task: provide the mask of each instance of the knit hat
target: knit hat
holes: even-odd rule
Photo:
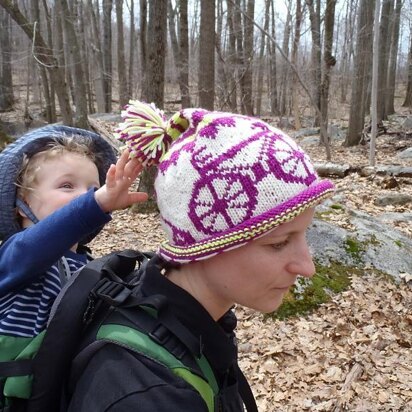
[[[116,155],[114,150],[110,144],[103,139],[100,135],[86,130],[60,125],[52,125],[43,127],[27,133],[19,138],[14,142],[8,145],[0,154],[0,239],[4,239],[21,230],[15,213],[17,188],[15,184],[19,174],[23,159],[25,154],[32,155],[42,150],[49,141],[63,137],[82,136],[90,138],[93,142],[94,146],[94,150],[102,160],[99,166],[99,180],[102,185],[105,183],[106,173],[111,164],[116,162]]]
[[[148,165],[159,163],[155,185],[155,190],[163,227],[169,240],[159,248],[159,253],[165,260],[183,263],[208,258],[220,252],[238,247],[269,232],[281,224],[289,221],[332,194],[334,185],[328,180],[320,180],[309,158],[295,142],[283,132],[256,118],[231,113],[211,112],[201,109],[183,109],[167,121],[161,111],[151,105],[132,100],[122,113],[124,121],[118,128],[118,138],[127,144],[132,154]]]

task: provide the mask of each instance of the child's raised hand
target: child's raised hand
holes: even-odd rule
[[[117,165],[111,165],[106,176],[106,183],[95,192],[95,199],[103,211],[107,213],[116,210],[123,209],[135,203],[146,201],[148,197],[147,193],[139,192],[129,192],[130,187],[139,175],[143,168],[140,162],[135,158],[129,159],[129,151],[127,148],[121,155],[116,164]]]

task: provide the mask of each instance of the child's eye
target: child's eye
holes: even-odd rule
[[[61,188],[68,189],[72,189],[73,187],[73,185],[69,183],[66,182],[66,183],[61,184],[59,187]]]

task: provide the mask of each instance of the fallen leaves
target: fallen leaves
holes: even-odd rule
[[[353,275],[350,289],[338,295],[306,317],[281,320],[264,320],[263,316],[248,309],[237,307],[236,312],[239,319],[238,330],[240,365],[250,382],[261,412],[329,411],[338,412],[348,411],[353,412],[412,412],[412,304],[411,273],[403,273],[401,284],[396,284],[376,273],[369,271],[362,276]],[[353,174],[347,177],[334,180],[337,187],[336,202],[345,207],[328,217],[336,224],[347,228],[349,210],[361,210],[375,216],[392,211],[400,213],[410,212],[410,206],[378,206],[373,203],[377,196],[395,191],[412,194],[412,185],[409,179],[396,178],[396,185],[390,179],[377,176],[363,177]],[[91,245],[96,256],[124,248],[136,248],[146,251],[152,251],[165,239],[157,214],[147,215],[133,214],[128,211],[115,212],[112,221]],[[364,147],[349,149],[336,145],[332,148],[334,162],[367,165],[368,154]],[[389,137],[379,136],[378,141],[377,161],[388,164],[392,163],[396,153]],[[392,225],[412,237],[412,225],[405,221],[393,221]],[[322,151],[317,146],[305,149],[315,161],[324,160]]]

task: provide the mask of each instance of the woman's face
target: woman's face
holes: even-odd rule
[[[310,208],[291,221],[283,224],[271,232],[239,248],[225,252],[212,258],[199,262],[197,281],[202,280],[202,291],[197,298],[209,311],[213,317],[218,318],[220,313],[223,309],[223,313],[235,303],[266,313],[276,310],[280,305],[284,296],[288,290],[295,282],[298,275],[309,277],[314,276],[315,270],[306,239],[306,231],[313,219],[314,209]]]

